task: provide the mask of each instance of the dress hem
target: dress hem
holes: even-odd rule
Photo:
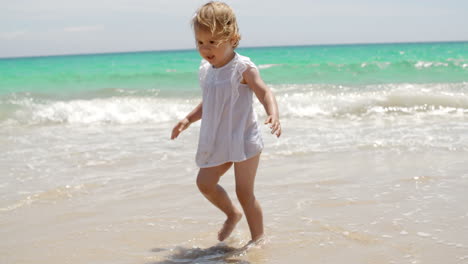
[[[264,150],[262,148],[261,150],[257,152],[252,155],[248,156],[244,159],[236,160],[229,160],[221,162],[212,163],[212,164],[201,165],[201,166],[197,164],[198,167],[201,168],[206,168],[215,167],[229,162],[233,162],[233,163],[245,161],[259,154]]]

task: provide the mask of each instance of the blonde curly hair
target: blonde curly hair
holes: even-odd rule
[[[235,42],[232,48],[236,48],[239,44],[241,37],[239,33],[239,29],[233,9],[225,3],[216,1],[211,1],[200,7],[197,11],[192,20],[192,25],[195,31],[200,30],[206,30],[210,32],[220,40],[220,43],[228,41],[234,38]]]

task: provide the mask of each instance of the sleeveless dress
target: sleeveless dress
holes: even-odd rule
[[[249,68],[254,68],[258,70],[254,63],[247,57],[240,55],[236,53],[233,59],[225,65],[215,69],[207,60],[202,60],[199,72],[199,78],[203,96],[202,103],[202,115],[198,147],[196,155],[196,163],[198,167],[203,168],[217,166],[227,162],[238,162],[246,160],[261,152],[263,148],[263,142],[253,107],[253,92],[247,84],[241,84],[243,72]]]

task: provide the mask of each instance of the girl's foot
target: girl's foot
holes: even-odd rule
[[[244,251],[248,250],[253,247],[260,246],[264,245],[266,243],[266,239],[264,235],[262,235],[255,239],[252,239],[239,250]]]
[[[231,234],[235,227],[242,217],[242,213],[238,212],[232,216],[228,217],[226,221],[224,222],[223,226],[219,232],[218,233],[218,240],[221,241],[225,240]]]
[[[260,245],[264,244],[266,240],[264,235],[262,234],[258,236],[259,237],[254,238],[248,242],[246,246],[253,246]]]

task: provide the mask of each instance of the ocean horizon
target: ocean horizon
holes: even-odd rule
[[[468,40],[446,40],[442,41],[411,41],[389,42],[363,42],[341,43],[329,43],[307,44],[288,45],[254,46],[241,46],[237,49],[251,49],[274,48],[297,47],[329,46],[342,46],[365,45],[385,45],[396,44],[394,45],[403,44],[426,44],[449,43],[464,43],[468,42]],[[101,55],[105,55],[135,53],[141,53],[164,52],[172,52],[197,51],[196,48],[177,48],[175,49],[135,50],[129,50],[113,51],[105,52],[107,51],[95,52],[71,53],[50,54],[36,55],[14,56],[0,57],[0,59],[15,59],[26,58],[49,57],[72,56]]]

